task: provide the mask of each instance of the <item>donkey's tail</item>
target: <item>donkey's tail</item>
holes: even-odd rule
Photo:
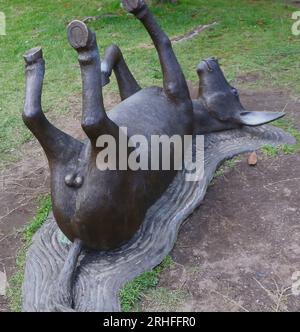
[[[54,290],[50,303],[50,308],[49,308],[51,312],[74,312],[73,293],[73,285],[75,273],[79,256],[81,252],[83,244],[81,240],[75,239],[71,246],[67,257],[63,267],[59,275],[57,286]]]

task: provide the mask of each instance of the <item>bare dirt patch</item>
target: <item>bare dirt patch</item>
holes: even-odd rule
[[[170,40],[173,43],[171,44],[175,44],[190,40],[196,37],[203,32],[208,29],[212,29],[214,26],[218,24],[217,22],[213,22],[213,23],[202,25],[202,24],[197,26],[191,30],[184,34],[176,36],[171,37]],[[154,46],[153,44],[143,43],[144,44],[139,44],[139,48],[148,49],[154,48]]]
[[[287,119],[290,119],[294,124],[299,131],[300,129],[300,97],[290,95],[287,91],[283,90],[272,90],[252,90],[242,91],[242,101],[246,107],[250,110],[264,111],[262,110],[271,111],[284,111],[287,115]]]
[[[263,77],[263,74],[259,72],[250,72],[245,74],[239,75],[235,78],[235,82],[237,85],[244,84],[251,84],[259,82]]]
[[[246,157],[239,162],[236,167],[216,181],[214,186],[210,187],[202,206],[194,214],[181,230],[176,246],[172,253],[175,265],[163,274],[160,286],[173,291],[179,289],[189,295],[176,310],[208,311],[300,311],[300,298],[291,295],[292,277],[293,273],[300,270],[300,211],[299,207],[300,187],[300,171],[299,166],[300,158],[297,154],[271,159],[261,159],[255,168],[247,165]],[[143,305],[143,310],[156,310],[155,305],[149,307],[146,301]]]
[[[299,7],[300,9],[300,1],[298,0],[293,0],[295,1],[291,0],[287,0],[286,2],[288,2],[286,3],[295,7]]]

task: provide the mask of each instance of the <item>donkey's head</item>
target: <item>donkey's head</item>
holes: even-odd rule
[[[203,101],[208,112],[215,118],[221,121],[228,122],[239,125],[256,126],[271,122],[284,116],[284,112],[256,112],[245,110],[240,101],[238,90],[230,85],[226,79],[220,67],[217,59],[212,57],[202,61],[197,67],[197,71],[199,78],[199,96]]]

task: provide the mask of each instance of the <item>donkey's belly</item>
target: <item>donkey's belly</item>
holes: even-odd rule
[[[56,181],[52,186],[54,214],[61,229],[71,241],[77,238],[81,239],[86,246],[90,248],[104,250],[117,248],[132,237],[141,225],[148,209],[164,193],[176,174],[172,160],[174,147],[170,145],[170,170],[151,170],[151,145],[149,144],[147,153],[149,160],[148,165],[150,169],[137,171],[130,169],[123,171],[101,171],[94,165],[95,161],[87,160],[85,167],[80,170],[84,180],[83,185],[79,188],[67,188],[64,182],[64,177],[60,170],[61,177],[55,176],[51,177]],[[169,101],[159,88],[149,88],[141,91],[124,101],[108,113],[111,119],[118,125],[127,128],[128,136],[137,135],[143,135],[149,143],[153,135],[181,136],[192,134],[192,119],[185,105],[175,105]],[[88,158],[89,153],[82,154]],[[83,148],[88,150],[88,144]]]
[[[192,103],[187,102],[186,104],[176,104],[168,99],[161,88],[155,87],[151,87],[139,91],[119,104],[110,111],[108,113],[109,118],[119,126],[126,127],[128,130],[128,135],[143,135],[149,139],[153,135],[166,135],[171,136],[176,134],[181,136],[184,135],[192,134],[193,111],[192,107]]]
[[[157,172],[130,172],[128,176],[122,174],[97,171],[98,176],[86,182],[81,189],[73,190],[65,187],[63,181],[56,183],[52,190],[53,206],[53,210],[55,218],[59,227],[66,236],[72,241],[77,238],[82,240],[85,246],[92,249],[103,250],[115,249],[131,239],[141,225],[148,209],[163,193],[167,188],[176,173],[173,171]]]
[[[72,241],[77,238],[82,240],[85,246],[92,249],[105,250],[117,248],[132,237],[138,229],[143,221],[146,211],[151,203],[148,197],[147,190],[147,186],[144,182],[145,178],[136,173],[129,172],[125,174],[114,171],[101,171],[94,169],[85,180],[81,188],[73,189],[66,187],[63,181],[52,184],[53,212],[59,227],[66,236]]]

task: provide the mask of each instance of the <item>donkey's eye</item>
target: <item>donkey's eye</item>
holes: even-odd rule
[[[239,93],[237,89],[236,88],[232,88],[232,92],[234,96],[238,97],[239,95]]]

